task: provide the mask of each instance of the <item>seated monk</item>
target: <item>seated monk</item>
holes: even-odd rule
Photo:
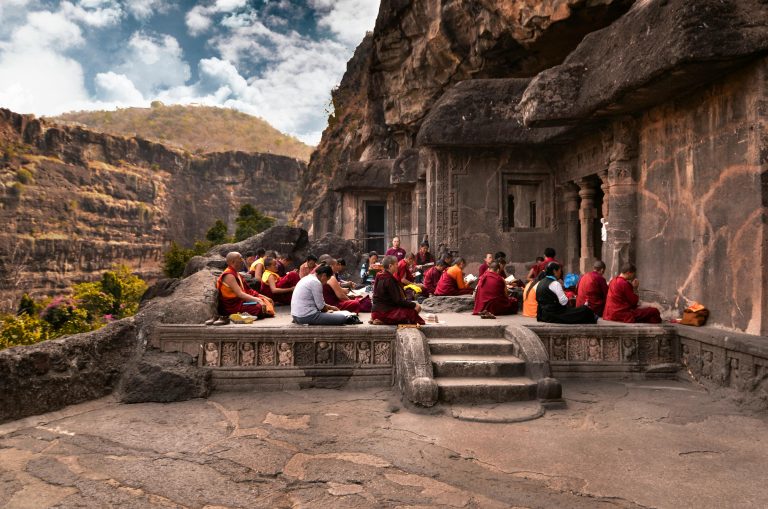
[[[488,264],[487,269],[479,280],[477,286],[477,291],[475,295],[475,303],[473,314],[478,315],[500,315],[515,314],[518,309],[518,303],[517,299],[508,296],[507,291],[506,282],[499,274],[500,267],[498,262],[493,261]]]
[[[352,298],[349,297],[346,290],[341,286],[337,275],[343,268],[339,261],[332,259],[329,264],[333,271],[333,274],[323,286],[323,296],[326,303],[339,309],[355,313],[371,311],[371,302],[370,297]]]
[[[485,257],[482,264],[480,266],[478,270],[478,278],[481,278],[490,265],[494,260],[495,259],[493,253],[486,253]]]
[[[474,290],[468,286],[464,279],[463,270],[466,264],[465,260],[460,257],[456,259],[455,264],[443,272],[436,289],[435,296],[448,296],[471,295]]]
[[[293,256],[289,254],[277,256],[277,273],[280,278],[284,277],[287,273],[293,269],[294,259],[293,261]]]
[[[424,320],[418,315],[422,307],[416,302],[406,300],[402,286],[395,277],[397,270],[397,260],[395,256],[387,255],[382,261],[383,270],[376,275],[374,283],[372,318],[372,323],[379,325],[418,324],[425,324]]]
[[[218,299],[218,313],[226,317],[231,314],[245,312],[257,317],[263,315],[263,304],[270,300],[248,287],[238,271],[244,262],[241,254],[237,252],[229,252],[226,257],[227,267],[217,280],[216,285],[219,294]]]
[[[536,289],[540,279],[531,280],[527,283],[523,292],[523,310],[522,314],[527,317],[536,318],[538,311],[538,304],[536,298]]]
[[[413,274],[413,270],[415,267],[416,261],[416,257],[414,253],[408,253],[404,259],[398,262],[397,272],[396,277],[403,286],[413,285],[424,290],[424,285],[415,282],[415,278]]]
[[[604,275],[606,267],[604,262],[598,260],[593,263],[593,271],[583,276],[579,281],[577,285],[577,289],[576,306],[580,306],[585,305],[591,309],[599,316],[603,315],[608,290],[608,286],[605,280]]]
[[[652,307],[638,307],[639,298],[635,291],[639,286],[639,282],[636,278],[636,267],[630,262],[621,267],[621,274],[611,280],[608,289],[604,311],[603,319],[613,321],[628,323],[661,323],[660,311]]]
[[[299,273],[299,277],[303,278],[312,273],[316,266],[318,260],[316,256],[310,253],[306,258],[304,263],[300,266]]]
[[[294,288],[300,279],[299,275],[295,272],[288,272],[285,277],[280,278],[277,273],[277,259],[270,257],[264,258],[264,271],[261,281],[261,293],[269,297],[273,298],[275,302],[280,304],[289,305],[291,301],[291,295]]]
[[[363,286],[366,286],[372,283],[373,279],[377,273],[381,270],[381,266],[378,262],[378,253],[372,250],[368,255],[367,259],[361,267],[360,275]]]
[[[250,265],[249,269],[249,273],[253,276],[256,281],[260,281],[263,274],[264,268],[264,260],[266,252],[265,248],[258,248],[256,251],[256,260]]]
[[[442,274],[448,266],[444,259],[439,259],[436,263],[436,265],[432,267],[425,273],[423,285],[426,295],[431,295],[435,292]]]
[[[593,311],[585,306],[577,307],[568,307],[568,299],[565,294],[560,280],[562,276],[562,267],[557,262],[550,262],[545,269],[545,275],[538,284],[536,290],[536,297],[538,306],[537,313],[537,320],[541,322],[568,324],[593,324],[597,322],[597,318]]]

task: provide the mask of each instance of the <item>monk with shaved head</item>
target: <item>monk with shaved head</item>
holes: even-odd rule
[[[244,266],[244,260],[240,252],[229,252],[226,257],[227,267],[218,279],[216,285],[219,294],[218,301],[218,311],[220,315],[227,316],[231,314],[245,312],[255,316],[261,316],[263,312],[263,307],[269,299],[261,295],[247,285],[238,270]]]

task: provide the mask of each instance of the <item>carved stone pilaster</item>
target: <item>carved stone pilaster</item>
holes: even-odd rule
[[[595,235],[595,223],[597,216],[597,212],[595,208],[596,185],[594,181],[586,179],[582,179],[578,181],[579,191],[579,196],[581,199],[579,211],[579,218],[581,230],[581,249],[580,264],[579,268],[581,273],[586,273],[590,271],[594,261],[595,245],[594,241]]]
[[[566,265],[567,271],[572,272],[579,269],[580,248],[579,235],[580,231],[579,208],[579,188],[575,183],[569,182],[562,186],[562,193],[565,207],[567,231],[566,244],[566,250],[563,258]]]
[[[607,273],[614,275],[618,273],[622,264],[634,260],[637,213],[637,146],[638,140],[637,127],[633,118],[616,121],[613,125],[613,136],[607,175],[601,177],[603,184],[606,222],[607,238],[603,245],[603,259],[607,266]]]

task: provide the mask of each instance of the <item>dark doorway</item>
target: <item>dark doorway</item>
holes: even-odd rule
[[[381,255],[386,251],[385,233],[386,229],[386,202],[365,202],[365,251],[375,251]]]

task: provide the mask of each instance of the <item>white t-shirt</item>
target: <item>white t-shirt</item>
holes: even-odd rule
[[[326,305],[324,300],[322,284],[314,274],[310,274],[299,281],[293,291],[291,301],[291,315],[297,317],[303,317],[310,316],[322,311]]]

